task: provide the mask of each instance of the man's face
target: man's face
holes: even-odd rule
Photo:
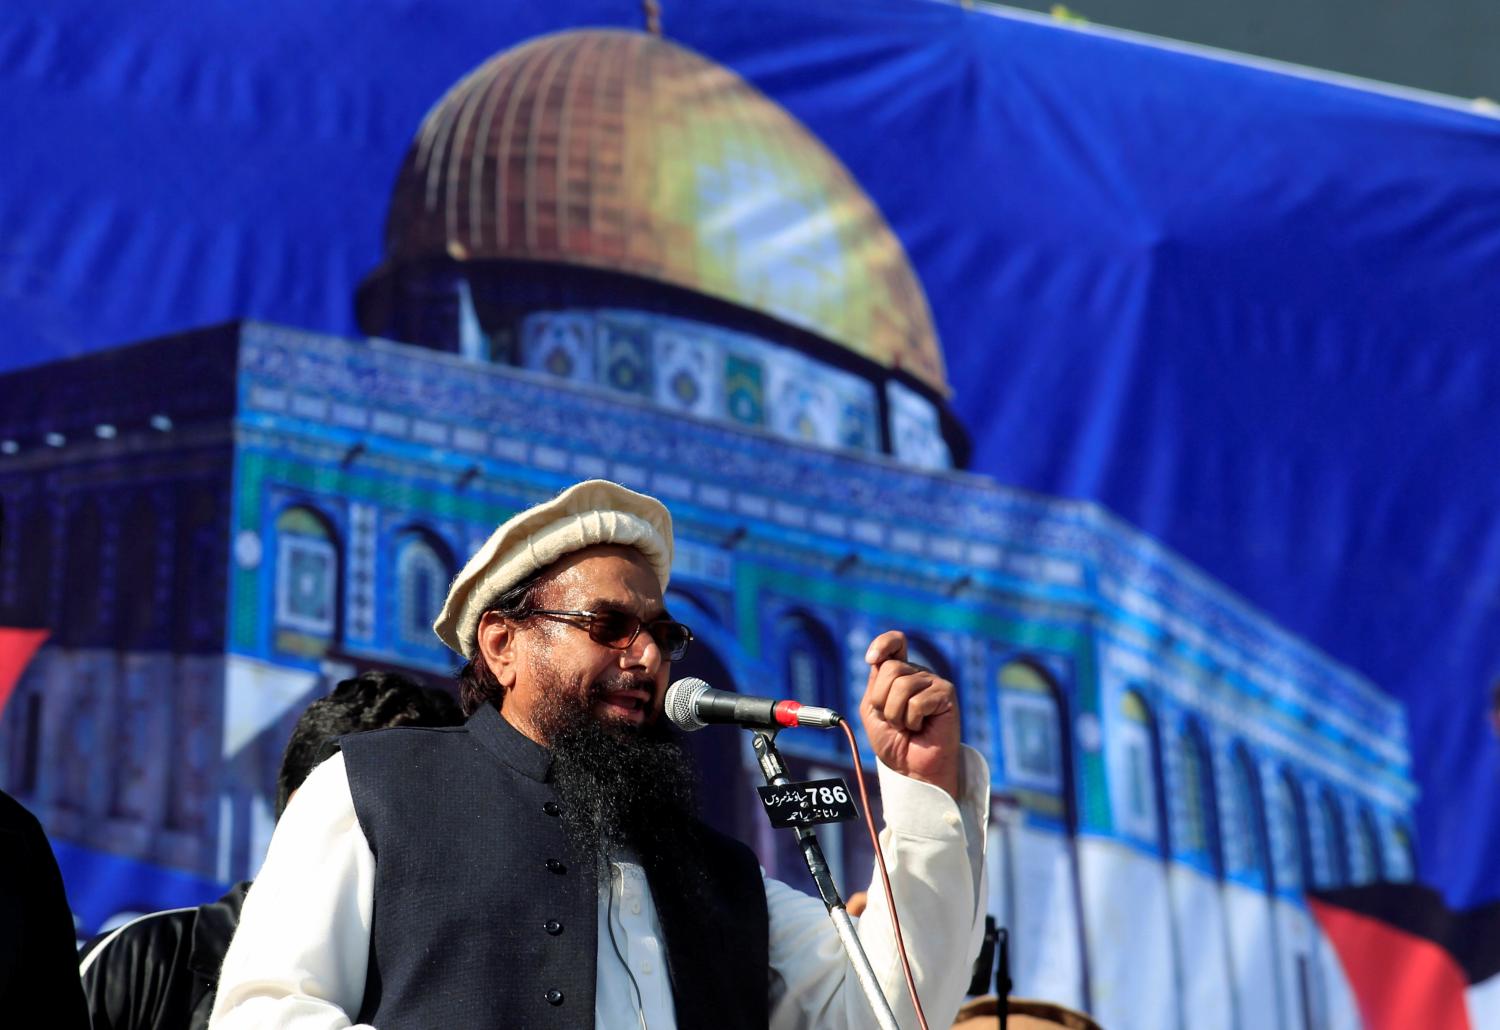
[[[604,724],[631,730],[654,722],[659,717],[671,664],[644,626],[626,650],[615,649],[591,639],[584,621],[536,615],[511,626],[509,668],[512,678],[504,692],[500,710],[511,724],[541,743],[547,743],[544,714],[558,692],[589,700],[589,712]],[[541,585],[537,606],[554,610],[630,613],[646,623],[667,615],[655,571],[635,548],[596,545],[564,557],[552,567]]]

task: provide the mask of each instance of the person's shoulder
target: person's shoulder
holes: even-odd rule
[[[367,732],[372,735],[380,734],[427,735],[461,734],[469,732],[467,724],[436,726],[402,725],[387,727]]]
[[[110,967],[130,968],[144,961],[157,962],[173,960],[179,951],[185,951],[190,945],[198,908],[190,907],[142,914],[115,928],[97,936],[87,944],[80,954],[80,972],[86,979]]]
[[[438,727],[396,726],[350,734],[339,738],[339,748],[348,760],[363,763],[397,760],[404,755],[413,756],[439,748],[448,747],[467,738],[468,732],[466,725]]]
[[[0,791],[0,832],[8,832],[27,837],[37,837],[43,834],[42,826],[36,816],[19,801],[3,791]]]
[[[43,825],[37,817],[19,801],[0,791],[0,870],[15,881],[8,888],[18,894],[24,892],[24,885],[38,872],[49,868],[55,871],[56,861]]]
[[[86,947],[78,967],[84,999],[96,1025],[123,1027],[153,1025],[152,1021],[177,1011],[193,980],[190,961],[197,908],[185,908],[148,913],[135,918],[96,939]],[[155,1025],[169,1025],[170,1020]]]
[[[357,732],[339,738],[340,749],[347,749],[352,742],[372,749],[434,742],[453,735],[468,733],[468,726],[461,724],[454,726],[418,726],[404,725]]]

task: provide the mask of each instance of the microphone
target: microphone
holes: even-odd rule
[[[746,695],[715,689],[698,677],[687,677],[670,684],[664,699],[664,713],[678,728],[689,732],[699,730],[712,723],[736,725],[752,729],[777,729],[801,726],[827,729],[837,726],[843,720],[837,712],[828,708],[804,705],[794,700],[780,700]]]

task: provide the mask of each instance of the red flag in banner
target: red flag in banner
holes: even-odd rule
[[[1322,929],[1333,944],[1346,973],[1367,1030],[1405,1030],[1419,1026],[1431,1030],[1470,1030],[1465,994],[1470,979],[1453,954],[1440,943],[1367,914],[1311,898],[1309,903]]]
[[[33,656],[48,636],[50,631],[43,629],[27,629],[0,627],[0,714],[3,712],[16,683]]]

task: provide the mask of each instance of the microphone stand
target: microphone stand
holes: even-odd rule
[[[1008,1030],[1008,1004],[1013,985],[1010,973],[1009,946],[1009,930],[1005,928],[998,928],[998,962],[995,981],[996,991],[998,997],[999,1025],[1000,1030]]]
[[[805,860],[878,1024],[881,1030],[900,1030],[892,1009],[884,995],[831,875],[816,835],[811,827],[799,825],[793,828]],[[754,730],[752,744],[767,785],[778,786],[791,782],[774,740],[777,731]]]

